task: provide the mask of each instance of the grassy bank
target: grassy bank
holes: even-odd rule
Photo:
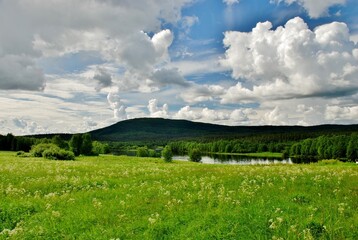
[[[159,159],[105,156],[95,157],[83,157],[71,162],[52,161],[39,158],[16,158],[13,153],[2,152],[0,158],[0,239],[281,239],[358,239],[358,167],[354,164],[242,166],[209,165],[187,162],[164,163]]]

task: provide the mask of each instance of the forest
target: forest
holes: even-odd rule
[[[227,154],[234,153],[249,153],[272,152],[282,153],[282,158],[293,157],[296,163],[307,162],[314,162],[323,159],[337,159],[345,161],[355,161],[358,157],[358,133],[351,133],[353,134],[337,135],[324,135],[314,138],[309,138],[301,140],[295,140],[289,139],[285,140],[280,135],[275,137],[274,135],[268,136],[248,137],[239,139],[225,140],[220,140],[207,142],[193,141],[176,141],[169,143],[174,154],[183,155],[188,153],[192,149],[198,149],[203,153],[223,153]]]
[[[32,156],[39,157],[43,156],[46,158],[58,160],[74,160],[75,157],[81,155],[88,156],[92,156],[107,153],[109,153],[109,145],[98,141],[92,141],[91,135],[87,133],[83,134],[74,134],[68,141],[59,135],[54,135],[50,138],[44,138],[20,136],[15,136],[11,134],[4,135],[0,135],[0,151],[16,151],[18,156],[24,156],[22,157]]]
[[[190,140],[186,140],[162,141],[160,145],[154,143],[142,142],[107,142],[93,141],[90,133],[82,134],[76,134],[64,138],[59,135],[55,135],[50,138],[45,138],[18,136],[8,134],[4,136],[0,135],[0,150],[11,151],[18,151],[20,155],[26,155],[26,153],[40,151],[40,155],[47,149],[49,158],[63,158],[61,155],[73,154],[74,156],[85,155],[95,155],[107,153],[145,157],[160,157],[160,153],[165,145],[169,146],[174,155],[186,155],[196,148],[202,155],[215,153],[224,154],[237,154],[269,152],[274,153],[281,153],[283,158],[291,157],[295,163],[302,163],[315,162],[322,159],[338,159],[344,161],[354,161],[358,159],[358,134],[354,132],[352,133],[330,134],[321,135],[316,137],[309,137],[305,134],[273,134],[246,136],[235,138],[219,139],[221,138],[198,138]],[[62,154],[57,153],[62,150]]]

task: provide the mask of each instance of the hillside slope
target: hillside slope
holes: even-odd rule
[[[302,126],[228,126],[211,124],[187,121],[188,120],[175,120],[156,118],[137,118],[139,119],[134,119],[122,121],[110,126],[90,132],[93,139],[104,141],[154,141],[159,140],[163,141],[181,139],[206,138],[226,138],[253,135],[278,134],[289,134],[293,133],[309,135],[334,133],[335,132],[349,132],[358,131],[358,125],[324,125],[304,127]]]

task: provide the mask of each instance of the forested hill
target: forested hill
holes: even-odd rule
[[[304,127],[302,126],[228,126],[211,124],[187,121],[188,120],[173,120],[157,118],[137,118],[139,119],[134,119],[122,121],[110,126],[90,132],[93,139],[103,141],[119,141],[123,142],[132,141],[162,141],[186,139],[196,139],[200,138],[204,139],[217,138],[229,138],[245,136],[260,135],[282,134],[287,135],[296,135],[300,138],[314,137],[320,135],[325,134],[347,132],[358,132],[358,124],[352,125],[324,125]]]

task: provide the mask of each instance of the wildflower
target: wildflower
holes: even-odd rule
[[[102,207],[102,203],[95,198],[93,198],[92,202],[94,207],[97,208],[101,208]]]
[[[60,212],[58,211],[52,211],[52,216],[57,218],[61,216]]]
[[[276,222],[273,221],[270,225],[269,228],[272,229],[276,229],[277,227]]]
[[[284,240],[284,238],[275,236],[274,237],[273,235],[272,240]]]
[[[43,197],[45,198],[51,198],[56,197],[57,193],[55,192],[50,192],[52,193],[48,193],[48,194]]]
[[[338,206],[338,211],[341,215],[342,214],[344,213],[346,204],[344,203],[339,203]]]
[[[275,213],[282,213],[283,212],[280,208],[276,208]]]
[[[157,219],[150,217],[149,216],[148,221],[151,223],[149,224],[154,224],[155,223]]]
[[[153,214],[148,218],[149,223],[153,225],[154,224],[159,220],[160,215],[157,213]]]
[[[296,225],[291,225],[288,231],[289,233],[293,233],[297,232],[296,226],[297,227]]]

